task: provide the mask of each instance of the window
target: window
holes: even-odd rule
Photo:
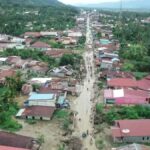
[[[145,139],[143,136],[143,141]]]
[[[147,140],[149,140],[149,137],[147,137]]]

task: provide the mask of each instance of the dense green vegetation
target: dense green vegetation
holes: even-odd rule
[[[77,64],[79,67],[80,62],[82,58],[82,56],[78,54],[65,54],[61,57],[59,65],[60,64],[61,66],[66,65],[70,65],[74,67],[72,68],[75,68]]]
[[[56,110],[54,114],[54,118],[56,118],[62,121],[62,125],[61,123],[63,129],[68,132],[70,131],[70,126],[72,123],[71,117],[70,116],[70,112],[67,110]]]
[[[125,12],[124,14],[123,12],[123,16],[120,24],[116,24],[118,25],[114,28],[113,32],[116,38],[119,39],[119,40],[121,44],[120,57],[124,59],[125,60],[125,64],[124,64],[122,69],[127,71],[140,72],[150,72],[150,66],[149,68],[150,60],[150,25],[148,24],[142,24],[141,21],[142,19],[147,17],[148,15],[148,13],[134,13],[130,12],[130,13]]]
[[[113,124],[115,120],[130,119],[150,119],[150,108],[145,106],[131,106],[127,107],[125,106],[115,107],[111,107],[109,110],[105,109],[103,105],[99,104],[97,104],[96,109],[96,113],[97,113],[95,117],[95,124],[100,124],[104,122],[109,123],[107,124],[111,125]]]
[[[18,107],[15,101],[15,98],[17,94],[21,91],[21,88],[24,82],[21,77],[21,73],[19,72],[17,72],[15,76],[11,77],[7,77],[5,83],[5,87],[0,87],[0,128],[7,130],[14,131],[15,131],[21,128],[22,126],[16,121],[11,117],[15,115],[16,115],[17,112],[19,108]]]
[[[28,6],[28,7],[24,5],[3,5],[5,6],[0,5],[0,33],[4,33],[12,35],[20,35],[27,31],[45,31],[53,29],[51,28],[58,30],[63,30],[68,28],[72,28],[75,24],[75,18],[74,18],[77,13],[77,10],[74,8],[68,6],[62,5],[47,6],[43,6],[41,5],[40,7],[36,6]]]

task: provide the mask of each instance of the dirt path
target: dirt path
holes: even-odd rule
[[[87,73],[86,77],[84,81],[84,85],[82,87],[82,91],[80,95],[77,99],[74,104],[74,106],[73,110],[78,113],[77,114],[74,118],[75,118],[74,120],[75,130],[74,135],[81,137],[82,137],[82,133],[87,133],[88,131],[88,135],[87,137],[83,139],[83,145],[84,149],[86,148],[89,150],[96,150],[95,143],[95,141],[93,137],[93,117],[94,117],[93,113],[94,103],[92,100],[94,97],[94,88],[93,88],[95,80],[94,73],[94,64],[93,51],[86,51],[83,56],[85,61],[85,65],[86,67]],[[90,21],[88,16],[87,23],[87,27],[86,44],[92,44],[92,37],[90,27]]]

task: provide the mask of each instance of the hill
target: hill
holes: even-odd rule
[[[3,5],[22,5],[26,6],[24,5],[28,6],[26,5],[39,6],[45,6],[60,5],[64,5],[64,4],[56,0],[0,0],[0,4]]]
[[[47,31],[52,29],[52,28],[56,30],[64,30],[68,27],[69,28],[71,28],[75,26],[75,17],[78,12],[75,8],[61,3],[56,0],[0,0],[0,33],[3,33],[13,35],[20,35],[28,31],[38,31],[36,32],[43,31]]]
[[[123,9],[150,9],[150,1],[146,0],[123,0],[122,3]],[[82,7],[97,8],[108,8],[115,9],[120,8],[120,2],[106,2],[104,3],[90,4],[82,5]],[[81,5],[80,6],[81,8]]]

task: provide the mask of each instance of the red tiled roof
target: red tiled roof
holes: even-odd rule
[[[137,81],[138,88],[143,90],[147,90],[150,91],[150,80],[144,79]]]
[[[11,69],[6,69],[8,70],[4,70],[0,71],[0,80],[5,80],[6,77],[10,77],[15,75],[16,73],[16,71]]]
[[[6,146],[1,146],[0,144],[0,150],[28,150],[30,149],[19,148]]]
[[[42,117],[46,117],[51,118],[55,110],[55,107],[45,106],[33,106],[25,108],[25,110],[22,115],[23,116],[29,116]]]
[[[135,80],[128,78],[116,78],[112,79],[107,82],[108,86],[113,87],[137,87],[137,83],[136,80]]]
[[[31,45],[31,47],[36,48],[51,48],[51,46],[46,43],[39,41],[35,42],[35,43]]]
[[[137,120],[120,120],[116,121],[116,123],[118,126],[116,127],[118,127],[117,131],[115,127],[113,128],[112,129],[112,133],[113,137],[120,137],[133,136],[137,137],[138,136],[150,136],[150,119],[141,119]],[[127,130],[129,131],[128,133],[124,133],[123,130]],[[120,134],[119,132],[118,130],[120,130]]]

